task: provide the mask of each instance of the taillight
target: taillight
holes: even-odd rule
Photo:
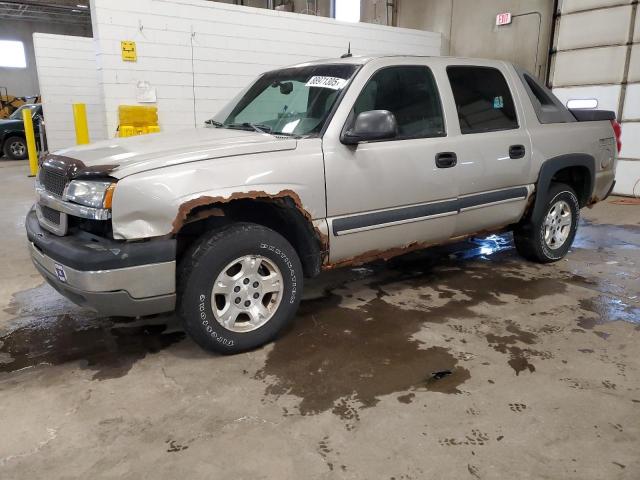
[[[611,120],[611,122],[614,132],[616,140],[618,153],[620,153],[622,145],[621,138],[621,125],[615,120]]]

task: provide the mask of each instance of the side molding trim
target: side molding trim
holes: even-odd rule
[[[527,198],[529,191],[527,187],[521,186],[501,190],[468,195],[460,198],[403,207],[387,210],[354,215],[335,219],[332,223],[333,234],[337,236],[420,221],[454,215],[464,211],[514,201],[523,200]]]

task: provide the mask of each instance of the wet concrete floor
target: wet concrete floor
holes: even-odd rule
[[[1,257],[7,268],[0,278],[0,479],[43,478],[244,478],[462,479],[519,478],[640,479],[640,207],[604,203],[584,212],[579,235],[567,259],[547,267],[528,263],[517,257],[509,234],[479,238],[360,267],[327,273],[309,283],[296,322],[275,343],[244,355],[221,357],[206,354],[185,336],[179,321],[170,314],[144,319],[102,318],[68,302],[43,283],[31,265],[24,244],[22,219],[31,202],[31,184],[17,162],[1,162],[0,167],[0,228],[7,234]]]

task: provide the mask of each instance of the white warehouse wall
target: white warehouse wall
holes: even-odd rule
[[[570,99],[595,98],[599,100],[599,108],[615,111],[618,119],[622,125],[622,148],[618,165],[614,193],[632,195],[634,186],[636,195],[640,194],[640,16],[637,3],[632,0],[563,0],[560,4],[560,15],[558,19],[551,81],[554,93],[565,102]]]
[[[34,33],[33,37],[36,65],[43,105],[49,151],[53,151],[75,144],[75,133],[72,108],[72,103],[86,103],[91,142],[107,138],[102,95],[99,84],[93,38],[38,33]]]
[[[103,90],[109,136],[114,136],[117,126],[117,107],[122,104],[136,104],[136,83],[147,80],[156,91],[161,130],[171,130],[199,125],[214,114],[256,76],[273,68],[320,58],[337,57],[346,52],[349,41],[354,54],[389,53],[428,55],[440,55],[441,35],[436,33],[361,23],[345,23],[326,18],[196,0],[91,0],[92,17],[101,86]],[[138,60],[134,63],[121,60],[121,40],[136,41]]]

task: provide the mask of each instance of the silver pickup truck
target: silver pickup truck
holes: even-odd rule
[[[513,230],[517,250],[527,259],[544,263],[558,260],[567,253],[576,233],[580,209],[607,198],[613,187],[620,132],[612,112],[568,109],[547,89],[519,67],[498,61],[425,57],[383,56],[310,62],[264,73],[200,129],[112,140],[59,151],[43,158],[36,184],[37,202],[25,221],[34,265],[55,289],[73,301],[107,315],[140,316],[176,310],[193,339],[204,348],[229,354],[250,349],[272,340],[295,315],[302,294],[303,279],[335,267],[354,265],[460,239],[481,232]]]

